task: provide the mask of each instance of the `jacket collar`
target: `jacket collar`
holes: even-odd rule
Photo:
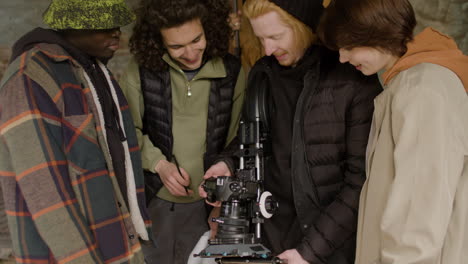
[[[216,57],[209,60],[204,64],[202,66],[200,70],[196,75],[196,79],[206,79],[223,78],[227,77],[227,74],[223,60],[219,57]],[[170,56],[167,53],[163,55],[163,60],[172,68],[178,72],[183,72],[183,71]]]
[[[76,61],[84,67],[87,68],[94,64],[95,60],[84,52],[74,46],[70,43],[58,32],[50,29],[46,29],[38,27],[27,33],[18,40],[14,45],[12,49],[12,56],[10,62],[32,48],[36,48],[55,61],[59,61],[70,60],[74,62]]]
[[[386,85],[400,72],[408,69],[420,63],[430,63],[439,65],[447,68],[456,74],[462,82],[467,92],[468,92],[468,56],[464,55],[458,47],[455,41],[449,37],[441,33],[434,29],[429,27],[422,31],[421,33],[414,37],[414,40],[407,45],[408,50],[407,53],[400,58],[391,69],[387,70],[382,76]]]

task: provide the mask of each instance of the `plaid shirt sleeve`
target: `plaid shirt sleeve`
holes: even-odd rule
[[[92,230],[86,220],[86,214],[79,203],[87,198],[77,197],[74,190],[79,183],[79,179],[71,179],[70,174],[70,165],[67,157],[74,154],[69,152],[71,142],[65,142],[62,127],[71,125],[63,117],[62,111],[56,102],[63,87],[56,87],[56,98],[51,96],[51,87],[45,88],[25,75],[20,68],[0,90],[0,176],[5,193],[6,207],[17,263],[51,263],[51,256],[60,263],[104,263]],[[84,124],[89,121],[90,115],[82,115],[80,122]]]

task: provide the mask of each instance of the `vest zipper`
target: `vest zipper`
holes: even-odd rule
[[[191,87],[192,82],[194,82],[198,80],[199,79],[194,78],[190,81],[187,81],[186,85],[187,91],[187,96],[190,97],[192,96],[192,92]]]
[[[186,85],[187,93],[187,97],[191,97],[192,95],[191,87],[191,83],[197,80],[195,77],[193,79],[189,81],[187,80]],[[180,73],[187,79],[186,75],[185,74],[183,70],[179,70]]]
[[[186,86],[187,88],[187,96],[190,97],[192,96],[191,87],[190,82],[187,82]]]

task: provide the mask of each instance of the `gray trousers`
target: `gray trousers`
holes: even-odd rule
[[[148,264],[186,264],[190,253],[200,238],[209,228],[207,221],[208,215],[204,200],[192,203],[174,203],[163,200],[159,198],[155,197],[150,203],[148,207],[150,217],[153,222],[152,229],[155,246],[147,245],[142,245],[143,252],[145,256],[145,262]]]

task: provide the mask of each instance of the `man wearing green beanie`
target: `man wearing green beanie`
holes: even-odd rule
[[[43,17],[45,22],[51,29],[36,28],[18,40],[14,45],[9,65],[0,85],[0,177],[16,262],[22,263],[144,263],[140,244],[151,240],[147,228],[150,224],[144,202],[144,186],[140,154],[131,116],[125,99],[118,85],[105,65],[119,47],[120,27],[131,23],[135,16],[122,0],[53,0]]]

